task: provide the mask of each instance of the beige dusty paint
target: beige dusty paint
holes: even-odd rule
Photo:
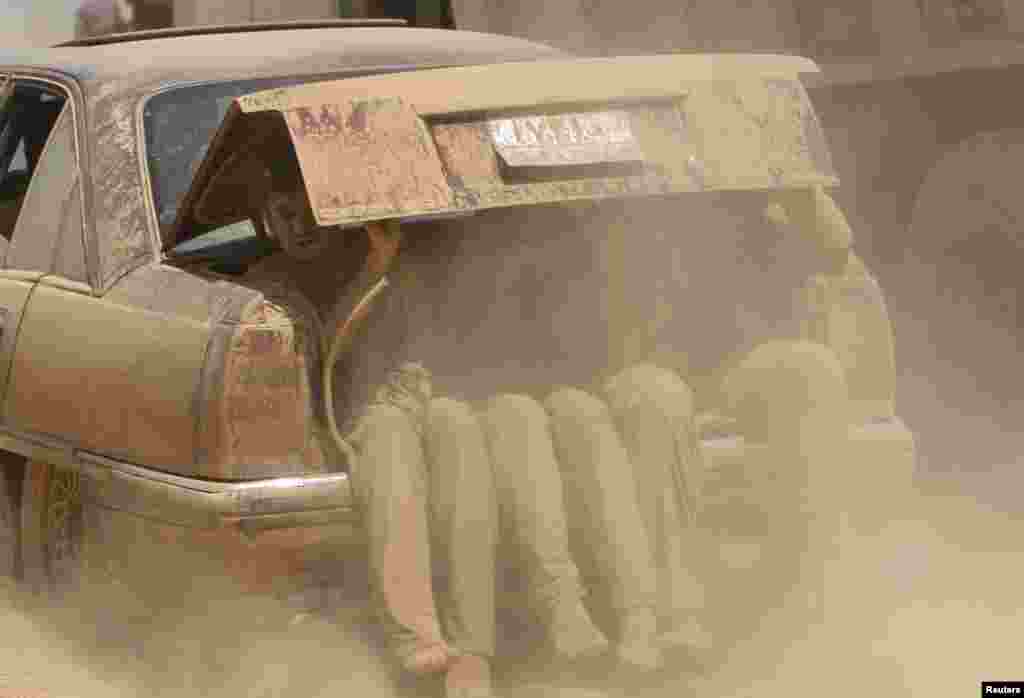
[[[796,56],[723,54],[624,57],[512,63],[440,69],[310,84],[255,93],[238,99],[244,113],[269,110],[286,111],[299,107],[325,103],[325,97],[353,99],[390,95],[400,96],[411,104],[420,115],[431,116],[496,109],[505,109],[553,104],[678,97],[685,94],[692,83],[716,80],[741,80],[753,78],[796,78],[803,74],[820,72],[813,61]]]
[[[322,470],[325,463],[314,439],[313,398],[308,377],[316,370],[318,325],[315,311],[301,294],[284,284],[263,286],[248,281],[250,287],[265,294],[251,300],[241,309],[238,322],[225,324],[215,331],[228,333],[223,359],[218,359],[208,350],[206,365],[220,368],[220,381],[213,380],[210,394],[204,397],[207,409],[200,419],[200,458],[195,470],[207,476],[228,479],[248,479],[270,475],[310,474]]]
[[[399,99],[373,99],[322,105],[317,111],[297,109],[284,112],[285,119],[299,155],[299,159],[319,222],[348,218],[371,219],[390,216],[397,210],[431,210],[450,209],[454,202],[429,134],[408,104]],[[366,122],[357,128],[354,123],[360,119]],[[377,134],[386,134],[386,138],[376,138]],[[344,191],[337,185],[345,183]]]
[[[201,369],[208,329],[206,324],[135,309],[51,285],[44,280],[36,287],[18,336],[18,349],[11,368],[11,383],[5,406],[6,424],[23,432],[58,435],[86,449],[127,454],[132,461],[173,471],[189,468],[194,458],[195,418],[191,409]]]
[[[11,363],[14,356],[15,342],[25,306],[33,288],[34,282],[11,278],[7,273],[0,272],[0,395],[6,394],[9,383]],[[7,416],[0,407],[0,415]]]

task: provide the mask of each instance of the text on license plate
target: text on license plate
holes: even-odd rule
[[[597,112],[528,116],[489,120],[488,125],[492,141],[497,151],[509,167],[535,166],[577,165],[644,160],[643,154],[633,132],[629,113],[624,111]]]

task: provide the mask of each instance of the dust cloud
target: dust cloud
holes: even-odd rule
[[[59,599],[49,594],[36,595],[11,588],[4,590],[1,621],[7,640],[0,649],[0,697],[87,698],[221,696],[225,698],[295,696],[317,698],[345,692],[370,698],[394,695],[391,678],[370,638],[360,635],[359,629],[367,627],[360,607],[341,609],[333,615],[303,604],[264,597],[247,597],[221,577],[204,577],[198,564],[191,569],[190,588],[165,595],[163,604],[148,599],[146,617],[128,610],[136,600],[131,589],[106,589],[68,594]],[[169,579],[173,571],[165,568],[162,573]]]
[[[823,691],[836,696],[893,695],[957,697],[977,694],[982,680],[1020,680],[1024,673],[1017,637],[1024,615],[1019,581],[1024,573],[1024,511],[1019,494],[1024,483],[1024,428],[1021,423],[1019,384],[1011,383],[1019,372],[1019,336],[979,316],[968,301],[956,306],[940,295],[909,305],[901,296],[893,313],[901,370],[898,380],[898,410],[917,437],[918,459],[914,490],[881,525],[850,526],[841,544],[841,558],[828,563],[832,603],[816,624],[793,623],[792,607],[767,613],[758,632],[736,646],[713,676],[690,683],[696,694],[736,698],[808,695]],[[954,326],[961,337],[956,348],[936,343],[935,324]],[[998,393],[988,392],[978,372],[1003,372],[1006,378]],[[918,279],[904,267],[894,273]]]
[[[928,324],[951,316],[948,308],[931,308],[929,314],[899,308],[894,314],[901,366],[899,410],[916,434],[921,455],[915,491],[907,494],[883,521],[852,518],[839,541],[837,558],[822,562],[827,582],[820,609],[809,613],[807,596],[795,592],[747,624],[754,629],[711,659],[703,672],[684,661],[685,672],[664,674],[640,687],[616,679],[578,684],[617,696],[710,696],[736,698],[810,695],[823,691],[836,696],[895,695],[958,697],[975,693],[982,680],[1024,679],[1018,639],[1024,611],[1020,598],[1024,530],[1019,503],[1021,456],[1017,401],[991,398],[936,351]],[[145,695],[164,696],[391,696],[394,690],[390,665],[353,620],[360,608],[338,616],[302,612],[277,602],[243,600],[226,589],[209,595],[197,570],[180,608],[151,606],[151,616],[120,621],[131,590],[107,590],[101,603],[53,605],[7,590],[2,625],[7,641],[0,650],[0,695],[90,698]],[[579,329],[581,302],[601,307],[600,290],[587,275],[604,254],[548,234],[543,221],[525,215],[516,237],[508,230],[490,230],[496,217],[466,219],[458,224],[475,242],[477,251],[423,281],[441,295],[436,327],[500,376],[483,381],[457,357],[446,357],[453,388],[474,397],[504,380],[512,385],[537,368],[539,346],[563,358],[546,366],[554,374],[587,367],[572,353],[588,343],[566,335]],[[1017,340],[978,326],[972,335],[1011,370],[1017,355],[1009,343]],[[543,331],[524,335],[493,312],[499,303],[514,304],[518,319],[534,320]],[[604,234],[583,209],[557,218],[560,226],[575,224],[596,240]],[[512,696],[531,676],[506,677]],[[679,220],[664,223],[659,240],[678,233]],[[509,248],[533,240],[533,253],[511,254]],[[409,690],[430,694],[437,686],[415,686]],[[493,288],[493,294],[472,294],[473,289]],[[957,314],[957,321],[970,322],[970,312]],[[874,501],[851,503],[871,510]],[[670,265],[686,262],[676,257],[664,261]],[[861,464],[868,478],[874,464]],[[460,276],[459,291],[449,281]]]
[[[1016,634],[1024,615],[1019,595],[1021,521],[988,511],[974,499],[961,496],[931,497],[907,504],[904,519],[890,521],[880,532],[867,538],[846,540],[828,602],[835,604],[819,625],[794,625],[784,608],[766,615],[760,631],[737,646],[714,676],[695,683],[695,694],[731,697],[809,695],[824,690],[835,696],[896,695],[952,697],[977,694],[981,680],[1018,679],[1022,668]]]

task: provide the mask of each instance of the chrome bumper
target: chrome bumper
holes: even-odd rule
[[[76,459],[82,478],[82,498],[103,507],[174,525],[195,528],[217,528],[232,524],[245,531],[256,532],[269,529],[332,525],[342,523],[356,525],[358,521],[350,480],[346,473],[297,477],[290,477],[241,482],[222,482],[190,478],[147,469],[93,454],[79,453]]]

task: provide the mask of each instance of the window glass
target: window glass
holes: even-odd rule
[[[51,272],[62,225],[75,199],[78,170],[75,159],[73,126],[69,108],[65,108],[52,131],[35,169],[16,223],[6,262],[7,268],[31,271]]]
[[[27,170],[28,165],[24,145],[24,141],[19,141],[17,148],[10,166],[10,170],[14,171],[21,170]]]
[[[241,81],[181,87],[156,95],[147,102],[144,113],[144,126],[149,168],[152,182],[154,202],[162,233],[166,234],[175,221],[180,203],[208,149],[210,141],[235,98],[252,92],[329,79],[332,75],[305,75],[298,77],[253,79]],[[392,72],[393,69],[369,69],[358,74],[363,75]]]
[[[8,89],[0,109],[0,237],[9,241],[24,201],[31,176],[38,162],[45,143],[64,105],[66,98],[50,86],[29,81],[18,81],[12,89]]]

